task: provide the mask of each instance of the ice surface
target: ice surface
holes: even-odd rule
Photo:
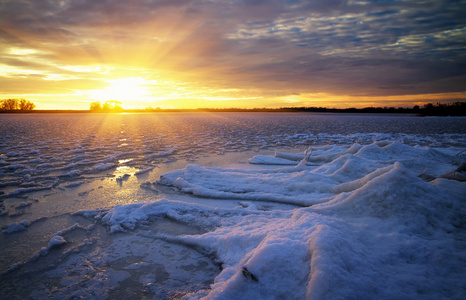
[[[419,171],[425,168],[437,175],[458,164],[457,158],[429,148],[417,148],[394,142],[381,147],[376,144],[349,147],[359,151],[344,151],[328,156],[320,154],[318,159],[332,157],[333,161],[318,167],[279,168],[266,171],[233,170],[192,166],[165,174],[160,183],[177,187],[182,191],[205,197],[235,198],[240,199],[276,201],[276,195],[281,194],[281,201],[301,205],[319,204],[289,212],[243,216],[235,222],[228,223],[224,218],[222,226],[212,232],[188,239],[216,253],[225,266],[206,298],[288,298],[293,299],[376,298],[380,299],[433,297],[460,299],[466,295],[461,279],[465,266],[465,206],[466,184],[460,181],[437,179],[428,183],[418,177]],[[258,280],[245,275],[244,268]],[[268,194],[262,198],[256,195],[261,191]],[[291,191],[298,193],[290,199],[287,197]]]
[[[134,255],[138,250],[125,251],[125,245],[146,239],[194,249],[202,256],[222,266],[210,287],[183,293],[185,299],[267,299],[274,298],[298,299],[375,298],[380,299],[411,298],[462,299],[466,294],[463,277],[465,267],[465,203],[466,186],[464,182],[440,178],[427,182],[418,177],[417,169],[430,165],[433,175],[448,167],[455,169],[456,157],[396,143],[391,143],[381,147],[373,144],[361,147],[353,155],[343,150],[332,162],[319,166],[300,166],[259,170],[213,168],[191,165],[182,170],[168,172],[159,181],[200,196],[255,201],[276,201],[282,195],[281,201],[306,207],[289,210],[261,210],[251,202],[238,202],[238,208],[221,208],[168,200],[117,206],[105,211],[85,211],[78,213],[108,226],[110,232],[133,232],[155,220],[171,220],[207,231],[193,235],[177,235],[153,232],[137,234],[116,242],[120,248],[107,248],[94,263],[100,265],[105,261]],[[97,275],[79,293],[75,283],[66,281],[62,284],[71,287],[72,292],[61,290],[56,295],[80,295],[80,293],[110,291],[131,276],[125,272],[142,269],[148,262],[125,265],[125,271],[108,270]],[[148,273],[139,277],[139,284],[157,294],[168,295],[157,286],[157,274]],[[49,273],[49,277],[58,272],[68,278],[71,274],[64,265]],[[61,244],[67,241],[56,234],[49,244]],[[398,161],[410,161],[409,167]]]
[[[63,237],[58,235],[54,235],[51,239],[47,247],[49,249],[56,247],[57,247],[66,243],[66,241]]]
[[[387,117],[334,115],[292,114],[271,115],[263,114],[195,114],[174,116],[169,114],[153,115],[57,115],[2,115],[0,122],[0,172],[2,179],[0,186],[8,185],[0,197],[27,195],[38,191],[51,189],[73,178],[80,180],[89,175],[111,173],[123,165],[134,167],[136,175],[142,175],[160,164],[182,160],[195,161],[202,157],[234,152],[265,149],[272,147],[305,147],[314,152],[308,164],[327,162],[340,155],[339,151],[355,151],[356,149],[341,148],[340,145],[367,145],[374,142],[395,141],[408,145],[431,146],[453,146],[464,145],[466,139],[463,133],[466,121],[460,118],[429,119],[413,117]],[[251,159],[251,163],[264,164],[293,164],[300,161],[304,155],[300,154],[277,151],[276,158],[257,156]],[[308,146],[316,144],[327,148],[314,148]],[[379,132],[373,133],[375,127]]]
[[[6,226],[3,228],[3,232],[8,234],[25,230],[30,224],[31,223],[27,220],[22,220],[22,221],[14,223],[11,224]]]
[[[466,133],[463,119],[430,119],[403,117],[367,117],[291,115],[273,115],[193,115],[147,115],[137,116],[103,115],[81,116],[58,115],[45,119],[35,116],[26,120],[16,116],[0,116],[0,221],[2,229],[0,248],[0,293],[7,299],[58,299],[75,298],[112,299],[397,299],[466,299],[464,278],[466,267],[466,184],[462,179],[466,175],[461,166],[465,159]],[[239,152],[240,165],[228,154]]]

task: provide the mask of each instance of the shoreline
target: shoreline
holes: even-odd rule
[[[107,113],[117,113],[121,114],[130,113],[211,113],[238,112],[251,112],[294,113],[298,112],[307,113],[317,113],[372,114],[407,115],[424,116],[466,116],[466,102],[458,102],[447,104],[439,104],[435,105],[431,103],[425,104],[422,108],[418,105],[411,107],[371,107],[358,108],[354,107],[340,108],[316,107],[287,107],[269,108],[265,107],[259,108],[240,108],[236,107],[224,108],[192,108],[188,109],[174,108],[147,107],[143,109],[124,109],[120,106],[109,107],[108,106],[91,106],[89,110],[57,109],[51,109],[35,110],[35,106],[32,102],[32,108],[19,109],[21,106],[7,106],[3,105],[6,100],[2,100],[2,106],[0,109],[0,113]],[[9,99],[14,101],[16,99]]]
[[[406,116],[423,117],[423,115],[412,113],[390,112],[377,112],[349,111],[310,111],[288,110],[267,110],[269,109],[261,110],[244,110],[240,109],[236,110],[217,110],[185,109],[167,109],[165,110],[150,111],[144,110],[127,110],[116,112],[98,112],[86,110],[45,110],[23,111],[0,111],[0,115],[3,114],[156,114],[179,113],[190,113],[194,114],[199,113],[291,113],[314,114],[337,114],[372,115],[389,115],[393,116],[395,115]]]

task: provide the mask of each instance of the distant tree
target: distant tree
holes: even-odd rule
[[[18,103],[17,99],[3,99],[1,103],[1,109],[4,110],[17,110],[18,108]]]
[[[123,110],[121,106],[121,102],[114,100],[116,101],[106,101],[103,106],[103,110],[108,111],[116,112],[120,111],[124,111]]]
[[[35,109],[36,106],[35,105],[33,102],[25,100],[26,99],[20,99],[19,104],[19,109],[22,110],[31,110]]]
[[[147,111],[160,111],[163,110],[159,107],[154,108],[151,106],[149,106],[144,109]]]
[[[435,105],[431,103],[425,104],[421,110],[420,108],[420,114],[427,116],[466,116],[466,102],[455,102],[446,104],[438,103]]]
[[[93,111],[112,112],[118,112],[123,111],[123,109],[120,104],[122,103],[118,101],[107,101],[103,104],[101,106],[101,103],[97,101],[90,104],[90,110]]]
[[[113,111],[123,111],[123,109],[121,105],[121,102],[115,101],[113,101],[114,106],[113,107]]]
[[[35,109],[36,105],[32,102],[24,99],[5,99],[0,101],[0,110],[6,111],[10,110],[14,110],[29,111]]]
[[[105,102],[102,106],[102,110],[105,111],[110,111],[112,107],[111,107],[110,103],[107,102],[109,101]]]
[[[102,110],[101,103],[97,101],[96,102],[92,102],[90,105],[90,110],[93,111],[98,111]]]

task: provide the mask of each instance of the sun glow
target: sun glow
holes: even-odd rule
[[[129,77],[131,78],[110,79],[105,81],[110,85],[104,89],[94,90],[90,92],[90,97],[96,100],[103,101],[109,101],[114,100],[129,104],[132,100],[136,100],[147,99],[153,93],[148,87],[149,83],[146,79],[138,77]]]

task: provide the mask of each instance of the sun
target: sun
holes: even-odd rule
[[[115,100],[124,103],[128,103],[135,100],[141,100],[142,98],[146,98],[152,93],[148,86],[148,82],[144,78],[136,77],[127,77],[129,78],[109,79],[105,81],[109,84],[105,89],[93,90],[90,94],[91,98],[101,101],[111,101]]]

